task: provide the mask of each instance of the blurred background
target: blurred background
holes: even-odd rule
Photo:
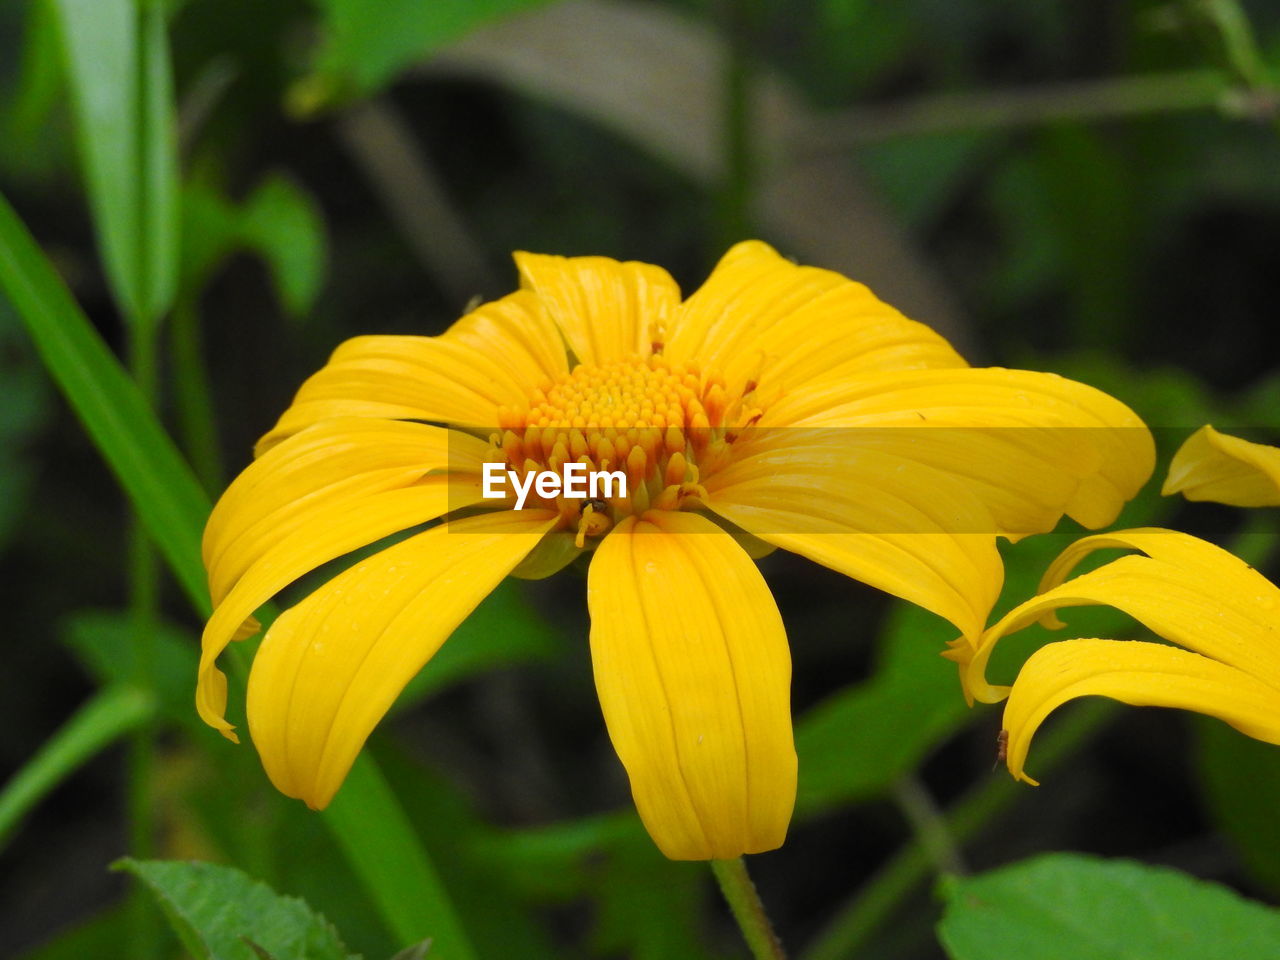
[[[249,460],[252,444],[340,340],[361,333],[441,333],[475,297],[494,298],[515,286],[511,250],[604,255],[663,264],[691,292],[731,241],[758,236],[800,262],[838,269],[950,337],[973,362],[1058,371],[1111,391],[1156,427],[1163,459],[1202,422],[1264,440],[1280,427],[1280,356],[1275,352],[1280,245],[1280,6],[1266,2],[1058,0],[713,0],[174,1],[166,6],[178,121],[181,229],[179,287],[157,337],[156,407],[212,496]],[[1045,850],[1077,850],[1171,865],[1273,903],[1280,894],[1277,754],[1218,724],[1171,713],[1072,705],[1037,740],[1028,768],[1045,786],[1017,787],[992,765],[999,710],[964,707],[952,666],[936,656],[951,635],[943,623],[794,557],[763,562],[792,639],[802,796],[788,845],[751,863],[782,937],[800,957],[935,958],[934,863],[911,825],[943,810],[968,869],[985,869]],[[249,746],[233,747],[198,723],[191,705],[199,621],[166,578],[155,645],[155,758],[143,783],[153,828],[139,838],[124,737],[142,718],[97,725],[94,713],[128,660],[128,508],[115,481],[46,374],[13,310],[0,296],[0,588],[4,609],[0,778],[20,769],[68,723],[96,733],[22,815],[0,805],[0,955],[30,958],[180,956],[176,941],[134,942],[128,883],[106,866],[129,850],[231,863],[322,910],[365,957],[389,956],[399,948],[316,816],[272,793]],[[574,574],[505,586],[466,623],[371,742],[484,957],[727,957],[742,949],[703,867],[664,861],[638,826],[593,693],[586,642],[585,579]],[[0,5],[0,186],[105,338],[124,355],[128,336],[100,258],[81,173],[58,1],[4,0]],[[1173,524],[1241,550],[1276,576],[1267,518],[1164,502],[1150,489],[1119,522]],[[1026,596],[1070,529],[1010,547],[1009,603]],[[1084,610],[1070,622],[1083,635],[1133,635],[1122,617]],[[1047,636],[1036,628],[1011,643],[1005,673]]]

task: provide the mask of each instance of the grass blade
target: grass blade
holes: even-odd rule
[[[0,792],[0,844],[4,841],[23,816],[70,774],[124,734],[138,727],[155,713],[155,705],[151,695],[134,687],[118,684],[102,689],[83,705],[43,744],[35,755],[6,782]]]
[[[11,207],[0,196],[0,292],[8,297],[34,339],[46,366],[125,489],[137,513],[202,616],[210,612],[199,548],[202,525],[210,505],[191,471],[113,354],[107,348]],[[422,933],[404,934],[425,925],[441,957],[471,958],[472,951],[428,856],[372,759],[362,756],[333,811],[325,818],[378,907],[389,930],[408,944],[423,939]]]

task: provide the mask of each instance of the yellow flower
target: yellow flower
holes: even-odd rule
[[[760,242],[735,245],[701,289],[683,303],[674,281],[657,266],[517,253],[522,289],[465,316],[440,337],[364,336],[343,343],[259,444],[258,459],[231,484],[209,519],[203,548],[216,610],[205,629],[197,702],[202,718],[235,739],[225,718],[226,682],[214,661],[230,640],[254,633],[253,611],[287,585],[320,565],[400,531],[448,518],[354,564],[275,620],[256,657],[248,688],[249,729],[273,784],[318,809],[329,802],[370,732],[401,690],[485,595],[508,574],[541,576],[589,551],[590,652],[604,719],[644,823],[664,854],[677,859],[728,858],[781,845],[793,806],[796,772],[789,706],[790,659],[784,629],[771,594],[743,544],[780,546],[936,612],[975,643],[1003,579],[994,538],[1049,530],[1065,512],[1091,526],[1108,523],[1154,468],[1150,435],[1129,409],[1100,391],[1050,374],[969,367],[940,336],[881,303],[864,287],[828,271],[794,265]],[[483,496],[483,463],[499,463],[521,478],[571,462],[626,472],[628,494],[595,500],[532,496],[524,508]]]
[[[1181,493],[1189,500],[1217,502],[1235,506],[1255,507],[1280,505],[1280,448],[1251,442],[1219,432],[1207,424],[1185,441],[1172,460],[1162,491],[1166,495]]]
[[[995,702],[1008,695],[1003,725],[1007,735],[1006,765],[1016,778],[1036,784],[1022,769],[1033,735],[1048,714],[1069,699],[1100,694],[1132,705],[1179,707],[1219,718],[1251,737],[1280,744],[1280,589],[1227,551],[1194,537],[1166,529],[1144,528],[1097,535],[1078,540],[1056,559],[1040,584],[1040,595],[1016,607],[983,635],[975,655],[963,665],[967,687],[983,702]],[[1011,689],[987,684],[983,673],[996,641],[1037,621],[1054,630],[1065,625],[1054,614],[1061,607],[1107,605],[1121,610],[1178,647],[1152,642],[1081,638],[1051,643],[1037,650],[1022,667]],[[1077,563],[1095,550],[1118,547],[1140,551],[1068,580]]]

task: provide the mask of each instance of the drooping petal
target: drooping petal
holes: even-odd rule
[[[877,450],[860,450],[841,443],[840,431],[807,431],[759,433],[753,450],[742,450],[730,465],[706,479],[707,505],[716,513],[764,541],[798,554],[941,615],[975,641],[982,629],[1003,583],[1003,569],[995,543],[995,528],[990,513],[965,484],[926,465]]]
[[[1280,698],[1280,589],[1231,553],[1197,538],[1170,530],[1147,528],[1098,535],[1078,540],[1055,560],[1042,582],[1040,595],[1016,607],[985,633],[975,649],[959,643],[951,655],[962,663],[962,679],[967,692],[982,702],[997,702],[1008,689],[987,684],[984,673],[991,653],[1000,639],[1038,620],[1050,628],[1065,626],[1053,613],[1062,607],[1108,605],[1127,613],[1160,637],[1243,672],[1274,688]],[[1072,579],[1066,579],[1082,559],[1096,550],[1116,547],[1142,551],[1146,556],[1126,556]]]
[[[202,650],[196,701],[201,718],[234,741],[238,739],[225,719],[226,684],[216,666],[216,659],[233,639],[243,639],[257,630],[256,621],[249,621],[253,612],[294,581],[323,564],[390,535],[437,518],[454,509],[481,502],[480,484],[475,479],[464,484],[446,476],[432,476],[406,488],[380,491],[351,502],[331,503],[314,510],[291,532],[279,538],[252,560],[213,612],[202,635]],[[244,629],[247,620],[252,624],[252,633]]]
[[[441,525],[396,544],[351,567],[279,617],[267,633],[253,665],[248,688],[248,716],[251,735],[268,774],[278,789],[318,810],[329,804],[366,739],[406,684],[436,652],[461,621],[507,575],[557,521],[551,513],[528,510],[486,514]]]
[[[996,516],[1002,532],[1017,535],[1049,530],[1063,512],[1092,529],[1111,523],[1154,470],[1154,444],[1148,428],[1126,405],[1097,389],[1053,374],[997,368],[878,373],[843,382],[826,382],[797,388],[769,408],[759,422],[759,429],[837,427],[851,431],[850,443],[859,443],[858,434],[866,432],[864,441],[968,479]]]
[[[843,380],[872,371],[965,366],[965,362],[942,337],[876,298],[867,287],[826,269],[797,266],[760,241],[748,241],[735,245],[721,260],[702,287],[682,306],[667,336],[665,354],[675,362],[695,363],[719,371],[733,391],[752,379],[771,390],[787,389],[814,381]]]
[[[535,389],[565,370],[562,349],[537,297],[524,290],[481,306],[441,336],[360,336],[340,344],[326,366],[305,381],[292,403],[273,428],[258,443],[259,454],[294,433],[317,422],[334,417],[370,417],[424,421],[492,429],[499,425],[501,409],[519,407]]]
[[[1100,695],[1132,705],[1182,708],[1218,718],[1249,736],[1270,743],[1280,743],[1280,712],[1276,709],[1278,689],[1238,669],[1194,653],[1157,643],[1092,639],[1075,639],[1048,644],[1034,653],[1020,671],[1005,708],[1003,725],[1008,734],[1006,762],[1014,777],[1033,784],[1037,783],[1022,771],[1032,737],[1045,718],[1060,705],[1078,697]]]
[[[1180,493],[1189,500],[1215,502],[1244,507],[1280,506],[1280,448],[1252,442],[1218,432],[1210,425],[1205,425],[1189,437],[1173,457],[1161,492],[1165,495]]]
[[[279,444],[248,466],[219,498],[206,525],[202,546],[203,561],[208,571],[213,602],[217,605],[247,568],[271,545],[307,521],[317,511],[352,503],[379,492],[407,487],[433,471],[477,476],[489,448],[477,438],[425,424],[361,418],[340,418],[315,425]]]
[[[660,267],[632,261],[622,262],[603,257],[566,257],[518,252],[514,255],[523,286],[537,295],[547,313],[558,326],[567,344],[580,362],[597,364],[652,352],[652,346],[680,302],[680,292],[674,280]]]
[[[641,519],[628,518],[604,539],[590,565],[588,589],[594,674],[609,735],[627,771],[639,814],[659,848],[671,859],[730,858],[777,848],[784,840],[795,797],[796,765],[789,706],[790,660],[784,629],[773,598],[755,565],[733,541],[708,520],[695,514],[651,511]]]

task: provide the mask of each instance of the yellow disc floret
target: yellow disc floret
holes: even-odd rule
[[[750,395],[731,399],[722,381],[690,366],[668,362],[660,353],[593,365],[580,364],[560,379],[534,391],[523,410],[503,409],[500,413],[500,433],[493,436],[495,458],[504,460],[508,469],[523,474],[545,471],[561,472],[566,463],[579,462],[589,471],[620,471],[626,476],[626,493],[586,500],[558,497],[554,502],[540,501],[538,505],[558,509],[568,524],[578,529],[580,541],[604,534],[617,519],[653,508],[676,510],[687,500],[706,496],[699,481],[725,462],[737,430],[760,414],[750,404]]]

